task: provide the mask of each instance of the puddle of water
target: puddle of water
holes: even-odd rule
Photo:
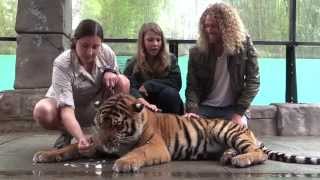
[[[179,172],[147,171],[143,171],[136,173],[129,173],[123,174],[113,173],[111,170],[107,171],[104,169],[102,164],[102,168],[97,168],[91,167],[84,170],[81,168],[76,169],[75,167],[70,166],[62,171],[55,170],[35,169],[31,171],[26,170],[10,171],[0,171],[0,177],[13,178],[18,178],[25,179],[25,177],[32,178],[40,177],[45,179],[58,177],[72,179],[77,179],[78,177],[95,179],[96,177],[111,178],[122,178],[126,179],[132,177],[139,179],[168,179],[168,180],[173,179],[222,179],[220,180],[226,179],[230,180],[237,179],[237,180],[242,179],[250,180],[251,179],[265,179],[292,178],[320,178],[320,173],[299,174],[291,173],[221,173],[199,172],[196,173],[192,172]]]

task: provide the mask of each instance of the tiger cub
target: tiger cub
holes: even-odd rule
[[[185,160],[212,159],[215,155],[219,155],[221,164],[230,164],[236,167],[245,167],[256,164],[262,163],[268,159],[289,162],[299,163],[320,164],[320,158],[309,158],[305,157],[299,158],[280,153],[273,152],[262,146],[249,128],[221,119],[188,118],[183,116],[153,112],[146,108],[135,98],[126,94],[117,94],[104,101],[99,107],[94,120],[96,124],[94,128],[96,132],[93,136],[94,145],[92,153],[86,156],[93,156],[96,151],[101,151],[107,154],[116,154],[121,157],[114,162],[113,171],[118,172],[133,172],[138,171],[141,167],[159,164],[168,162],[172,160]],[[84,155],[79,154],[77,144],[73,144],[59,150],[41,151],[36,153],[33,158],[33,162],[53,162],[77,159]]]

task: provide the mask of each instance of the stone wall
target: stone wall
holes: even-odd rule
[[[17,33],[16,68],[15,82],[14,84],[15,90],[0,92],[0,132],[35,130],[41,129],[32,121],[32,111],[35,104],[38,100],[44,96],[46,90],[49,86],[51,82],[52,65],[55,58],[63,51],[69,47],[71,34],[72,18],[71,0],[18,0],[18,4],[15,29]]]
[[[18,6],[16,20],[17,43],[16,58],[16,70],[15,89],[26,89],[45,88],[50,85],[51,81],[52,62],[62,51],[68,48],[69,40],[68,40],[71,35],[72,17],[71,0],[18,0]]]

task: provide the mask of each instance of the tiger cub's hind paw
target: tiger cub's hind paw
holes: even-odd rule
[[[237,156],[236,156],[231,159],[231,163],[233,166],[242,168],[243,167],[247,167],[253,164],[252,163],[252,162],[250,158],[246,155],[239,155]]]
[[[238,155],[237,151],[233,149],[228,149],[230,150],[225,151],[220,159],[220,163],[223,165],[231,164],[231,159],[236,156]]]
[[[33,157],[33,162],[38,163],[43,163],[58,162],[62,160],[62,157],[46,151],[39,151],[35,153]]]

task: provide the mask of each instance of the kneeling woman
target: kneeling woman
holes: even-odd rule
[[[129,92],[129,80],[123,75],[119,75],[115,54],[108,45],[102,43],[103,39],[103,30],[100,24],[92,20],[89,19],[81,21],[76,30],[72,42],[71,49],[62,53],[55,59],[53,64],[52,83],[44,99],[40,100],[35,106],[34,111],[34,119],[42,126],[47,129],[64,131],[57,140],[54,146],[58,148],[68,145],[73,137],[79,142],[79,149],[85,151],[91,147],[82,129],[92,125],[95,113],[94,102],[102,97],[106,98],[117,92]]]
[[[177,59],[174,55],[170,55],[166,47],[166,41],[160,27],[154,23],[144,23],[139,32],[137,54],[132,58],[128,60],[124,73],[130,79],[131,94],[140,100],[147,107],[155,111],[162,110],[162,112],[168,113],[183,114],[183,103],[178,92],[181,88],[181,75],[177,60]]]

